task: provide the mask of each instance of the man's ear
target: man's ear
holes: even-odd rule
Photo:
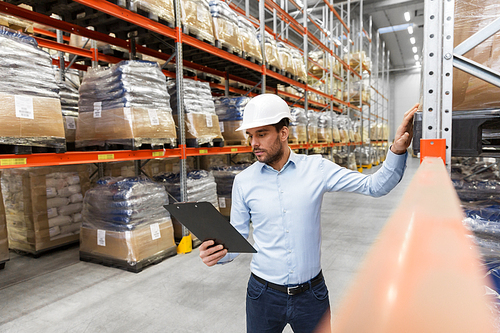
[[[287,142],[288,140],[289,132],[289,128],[287,126],[283,126],[279,133],[280,135],[280,140],[283,142]]]

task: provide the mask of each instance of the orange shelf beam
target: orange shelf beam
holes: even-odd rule
[[[35,27],[33,27],[33,31],[34,33],[50,37],[55,38],[57,38],[57,34],[55,32],[47,31],[47,30]],[[63,40],[68,42],[70,41],[70,37],[68,36],[63,36]]]
[[[172,158],[181,157],[181,148],[158,150],[139,150],[135,151],[129,150],[112,151],[72,152],[68,152],[60,154],[50,153],[23,155],[0,155],[0,169],[11,168],[48,166],[59,165],[66,165],[83,164],[107,162],[120,161],[138,160],[158,158]]]

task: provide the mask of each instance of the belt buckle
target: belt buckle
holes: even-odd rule
[[[301,287],[299,284],[298,286],[292,287],[287,287],[287,294],[292,296],[296,294],[301,291]]]

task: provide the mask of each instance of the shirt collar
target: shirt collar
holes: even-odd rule
[[[297,160],[297,156],[288,146],[290,153],[289,157],[287,161],[283,167],[279,172],[281,172],[285,170],[288,166],[289,164],[295,166],[296,166]],[[268,169],[277,172],[275,169],[268,165],[264,163],[258,161],[256,162],[260,165],[261,171],[262,173],[264,169]]]

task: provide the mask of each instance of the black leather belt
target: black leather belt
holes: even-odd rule
[[[251,275],[259,282],[263,284],[267,284],[267,286],[275,290],[285,293],[289,295],[296,295],[302,293],[310,288],[310,284],[307,282],[303,284],[298,285],[291,287],[289,287],[282,285],[275,284],[267,281],[259,277],[252,273]],[[321,270],[317,276],[310,280],[312,287],[316,286],[324,280],[323,274]]]

